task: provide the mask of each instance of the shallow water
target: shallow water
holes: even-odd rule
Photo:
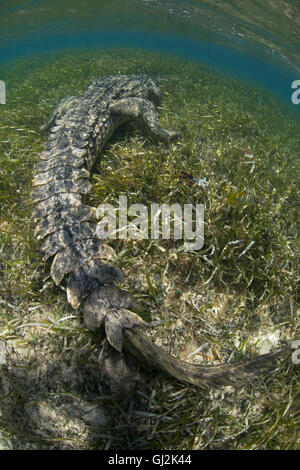
[[[112,138],[93,172],[90,204],[95,206],[104,201],[115,206],[120,194],[128,194],[130,204],[171,203],[205,203],[205,249],[184,254],[180,240],[111,240],[119,255],[118,266],[126,271],[125,288],[134,294],[143,308],[142,317],[156,325],[154,333],[158,343],[174,356],[190,362],[225,362],[284,345],[299,336],[299,264],[299,129],[300,105],[292,104],[292,82],[300,79],[299,0],[126,0],[50,0],[0,0],[0,79],[6,82],[6,105],[0,105],[0,357],[1,374],[0,387],[0,449],[221,449],[271,449],[300,448],[296,433],[299,428],[298,409],[299,370],[285,364],[272,381],[224,393],[204,392],[158,379],[142,379],[129,408],[113,399],[100,374],[99,361],[102,339],[83,327],[83,318],[67,306],[66,293],[54,286],[34,232],[37,223],[32,219],[31,181],[47,136],[39,130],[61,99],[82,93],[93,78],[113,74],[147,73],[157,79],[164,95],[159,115],[164,127],[178,131],[181,138],[171,146],[161,146],[128,127]]]
[[[60,1],[36,0],[25,2],[7,0],[0,3],[0,61],[3,65],[7,62],[25,55],[66,49],[93,48],[97,46],[112,47],[122,46],[157,51],[199,61],[235,77],[261,85],[276,95],[295,111],[299,111],[300,105],[291,104],[292,82],[300,78],[300,51],[299,47],[300,11],[296,1],[290,0],[284,4],[271,0],[257,2],[232,0],[224,2],[217,2],[212,0],[200,1],[156,0],[132,0],[124,2],[116,0],[98,2],[94,0]]]

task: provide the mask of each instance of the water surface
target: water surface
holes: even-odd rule
[[[0,63],[4,64],[9,61],[30,54],[38,54],[45,51],[57,51],[69,48],[117,47],[122,46],[162,52],[201,62],[235,77],[261,85],[276,95],[297,112],[297,106],[291,104],[291,83],[300,78],[300,31],[300,10],[297,2],[292,0],[282,3],[271,0],[255,2],[248,0],[239,1],[233,0],[224,2],[209,0],[200,1],[192,0],[131,0],[124,2],[117,0],[84,0],[62,1],[33,0],[29,2],[3,0],[0,4],[1,15],[0,20]]]

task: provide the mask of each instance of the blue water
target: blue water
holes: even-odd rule
[[[236,78],[263,86],[300,115],[300,105],[291,104],[291,96],[293,91],[291,87],[292,81],[300,79],[300,64],[294,61],[300,54],[299,43],[293,41],[281,32],[278,36],[255,23],[239,18],[215,10],[214,6],[207,2],[169,1],[156,1],[132,0],[121,3],[116,1],[96,3],[92,0],[65,2],[65,8],[58,4],[57,11],[53,6],[56,2],[44,0],[35,0],[21,4],[16,1],[0,1],[0,11],[3,17],[0,38],[0,63],[4,63],[29,54],[37,54],[47,51],[57,51],[69,49],[122,46],[162,52],[201,62]],[[266,41],[273,46],[266,46]]]

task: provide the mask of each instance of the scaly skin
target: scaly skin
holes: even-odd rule
[[[177,137],[176,133],[161,128],[155,107],[160,101],[161,93],[154,81],[147,76],[110,76],[93,82],[82,96],[67,98],[61,102],[43,129],[51,131],[33,181],[33,199],[37,204],[33,214],[37,224],[35,233],[38,239],[45,239],[41,248],[45,259],[52,257],[51,275],[57,285],[67,276],[67,298],[74,309],[82,308],[86,326],[91,329],[99,328],[104,322],[108,342],[121,354],[123,345],[153,366],[157,367],[181,380],[201,387],[216,386],[255,376],[265,371],[282,351],[241,362],[226,364],[201,366],[176,360],[156,346],[142,331],[146,325],[139,316],[132,311],[136,309],[135,301],[129,293],[119,288],[115,283],[123,281],[123,273],[108,262],[114,259],[114,250],[96,237],[96,209],[82,204],[82,196],[90,192],[89,175],[95,159],[115,130],[123,123],[133,121],[155,140],[167,141]]]

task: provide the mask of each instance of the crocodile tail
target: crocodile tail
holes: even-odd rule
[[[287,355],[288,350],[284,349],[274,352],[258,356],[251,359],[213,365],[201,365],[180,360],[173,357],[154,344],[148,336],[140,329],[130,330],[125,329],[124,334],[127,340],[125,343],[128,349],[132,351],[137,357],[142,358],[150,365],[180,380],[201,388],[214,387],[225,385],[237,384],[241,381],[248,381],[273,370],[277,359],[282,358]]]
[[[87,327],[94,330],[104,324],[107,339],[113,348],[121,353],[124,348],[132,353],[142,362],[153,368],[158,369],[180,380],[203,388],[208,387],[217,387],[223,385],[235,384],[240,381],[250,380],[269,371],[275,364],[276,359],[282,357],[287,353],[285,349],[243,361],[236,361],[231,363],[212,365],[200,365],[179,360],[173,357],[155,344],[145,331],[146,323],[129,308],[136,308],[133,297],[127,292],[112,284],[107,284],[89,295],[83,303],[84,320]]]

